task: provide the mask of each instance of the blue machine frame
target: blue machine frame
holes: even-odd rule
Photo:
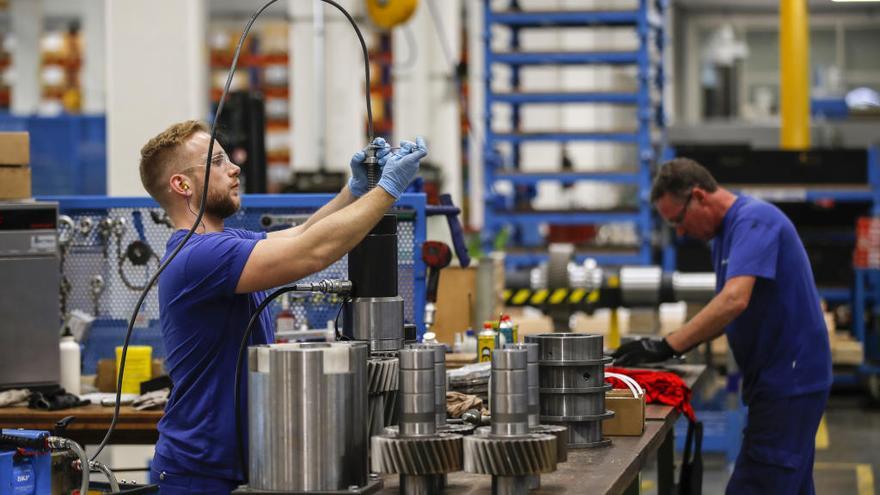
[[[426,291],[426,268],[421,256],[421,246],[426,240],[426,195],[422,193],[405,193],[395,204],[394,209],[410,211],[414,213],[413,238],[413,321],[416,325],[419,337],[425,332],[424,314]],[[40,200],[59,202],[59,212],[82,210],[105,211],[114,208],[159,208],[158,204],[149,197],[66,196],[47,196],[36,198]],[[242,198],[242,208],[283,208],[317,210],[335,196],[331,194],[254,195],[244,194]]]
[[[640,0],[638,9],[625,11],[492,11],[490,0],[484,0],[485,141],[482,152],[485,166],[484,195],[485,199],[484,246],[491,249],[493,237],[507,224],[518,228],[523,246],[535,246],[542,242],[537,230],[541,223],[566,224],[600,224],[612,222],[633,222],[639,233],[639,248],[637,254],[594,253],[589,255],[603,265],[650,264],[653,220],[649,198],[652,168],[656,155],[651,131],[655,126],[661,130],[661,148],[665,146],[665,114],[663,96],[665,77],[663,62],[665,29],[663,20],[667,2],[663,0]],[[631,213],[593,212],[518,212],[505,206],[506,199],[494,193],[495,182],[504,181],[533,188],[538,182],[548,180],[570,183],[587,180],[608,183],[637,185],[639,190],[637,211]],[[634,132],[581,132],[497,133],[492,130],[492,106],[497,102],[511,105],[512,129],[519,129],[521,104],[605,103],[637,106],[638,127]],[[634,65],[638,68],[639,88],[636,92],[527,92],[497,93],[492,90],[491,71],[493,64],[509,65],[511,69],[511,86],[518,89],[522,65]],[[570,142],[574,141],[628,143],[638,146],[638,170],[634,172],[590,173],[520,173],[520,144],[530,141]],[[641,42],[637,50],[602,52],[520,52],[520,28],[559,27],[564,26],[592,26],[635,27]],[[511,28],[511,52],[493,52],[491,30],[493,24]],[[548,258],[546,253],[508,253],[505,259],[509,266],[533,265]],[[510,166],[505,166],[495,147],[497,143],[510,143],[512,147]],[[652,103],[652,86],[656,87],[660,99]],[[652,40],[659,56],[652,58]]]

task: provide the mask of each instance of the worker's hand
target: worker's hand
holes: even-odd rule
[[[382,176],[378,184],[382,188],[395,198],[399,198],[418,172],[419,162],[428,152],[424,138],[418,137],[415,143],[408,141],[402,141],[399,149],[390,153],[382,168]]]
[[[348,184],[350,190],[355,197],[359,197],[366,193],[368,186],[367,171],[364,162],[368,148],[364,148],[353,155],[350,164],[352,174]],[[390,152],[390,147],[383,138],[378,137],[373,140],[373,146],[378,147],[376,156],[379,162],[380,166],[387,160],[387,156]]]
[[[664,361],[673,357],[676,353],[668,343],[665,338],[661,339],[643,338],[622,345],[611,355],[614,359],[614,364],[620,366],[633,366],[642,363],[647,363]]]

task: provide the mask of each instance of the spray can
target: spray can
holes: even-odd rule
[[[479,333],[477,341],[478,354],[479,362],[491,362],[493,350],[498,348],[498,333],[493,328],[492,322],[485,322],[482,331]]]
[[[509,315],[502,315],[499,322],[499,333],[504,337],[505,343],[509,343],[511,344],[518,343],[518,326],[513,323]]]

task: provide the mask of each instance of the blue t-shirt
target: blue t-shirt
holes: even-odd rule
[[[716,274],[716,291],[720,291],[728,280],[737,276],[755,276],[756,280],[748,306],[725,330],[733,354],[743,376],[743,399],[747,404],[754,399],[795,396],[830,388],[832,381],[831,357],[828,335],[808,257],[793,224],[779,209],[768,203],[746,196],[739,196],[725,215],[720,229],[712,244],[713,262]]]
[[[226,228],[223,232],[193,235],[159,278],[159,302],[162,337],[166,352],[165,365],[174,386],[158,428],[160,435],[156,448],[156,469],[182,474],[188,473],[231,480],[241,480],[243,476],[239,467],[233,404],[233,383],[238,350],[249,319],[265,296],[263,291],[244,294],[234,294],[240,275],[254,246],[266,234]],[[274,341],[270,315],[264,311],[249,340],[249,345],[263,344]],[[243,433],[247,431],[246,386],[247,380],[244,375],[241,379],[241,406]],[[179,230],[171,235],[166,247],[166,256],[176,247],[187,231]]]

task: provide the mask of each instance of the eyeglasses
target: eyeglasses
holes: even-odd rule
[[[687,198],[684,203],[684,205],[680,213],[674,218],[667,220],[667,224],[674,229],[680,226],[684,220],[686,216],[691,201],[693,197],[693,189],[688,194]]]
[[[233,165],[235,164],[233,163],[225,152],[216,152],[213,156],[211,162],[212,167],[216,168],[220,168],[228,164]],[[205,166],[204,161],[198,165],[194,165],[183,170],[179,173],[188,173],[194,170],[201,169],[203,170]]]

